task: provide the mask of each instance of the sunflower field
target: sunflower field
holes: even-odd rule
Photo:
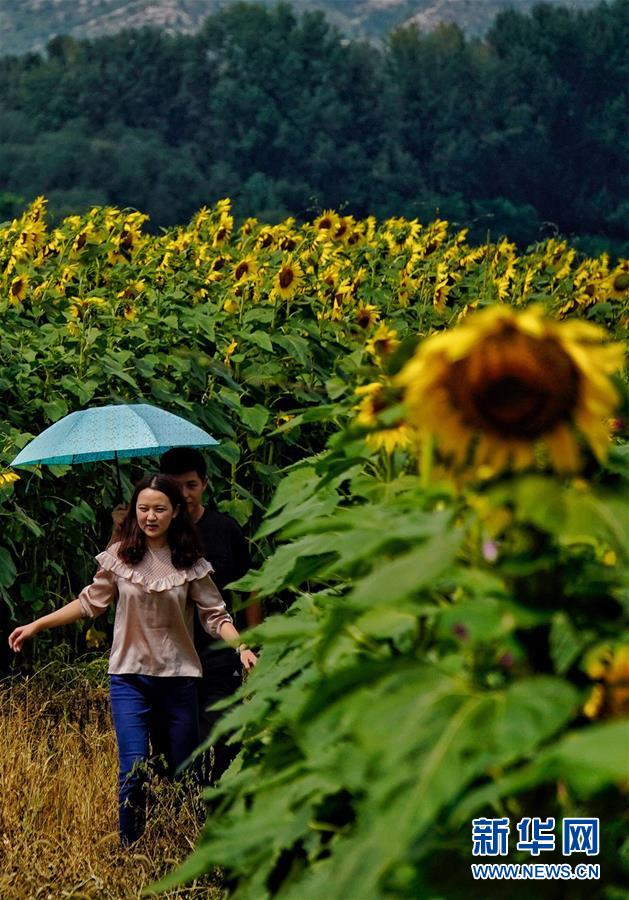
[[[509,862],[531,862],[530,852],[518,847],[516,824],[541,816],[553,838],[532,861],[600,864],[599,895],[614,900],[626,895],[626,789],[629,773],[629,578],[628,406],[623,353],[629,322],[629,261],[584,257],[555,237],[520,252],[507,238],[474,247],[445,221],[363,220],[326,210],[312,224],[235,222],[229,200],[199,211],[188,225],[151,235],[140,212],[99,207],[49,227],[41,197],[17,220],[0,226],[1,332],[0,624],[26,620],[67,600],[90,578],[115,499],[110,465],[13,472],[9,461],[39,431],[76,408],[119,401],[155,403],[200,424],[221,441],[208,457],[214,499],[249,532],[257,566],[237,586],[262,598],[268,617],[250,638],[262,647],[260,663],[218,728],[242,742],[242,751],[213,794],[213,812],[192,855],[167,883],[171,887],[220,865],[229,896],[369,900],[384,898],[504,896],[504,884],[472,880],[473,820],[510,822]],[[562,856],[562,819],[600,817],[600,853]],[[62,636],[79,652],[106,639],[106,625],[82,632],[77,625]],[[594,896],[591,881],[570,883],[570,897]],[[55,650],[42,636],[32,652],[36,663]],[[526,896],[527,882],[512,881],[508,896]],[[537,890],[560,897],[562,884],[550,881]],[[122,470],[127,487],[134,474],[129,463]]]

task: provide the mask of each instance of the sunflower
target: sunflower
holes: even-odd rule
[[[314,221],[313,226],[318,236],[322,239],[331,239],[338,228],[340,224],[339,217],[336,213],[331,210],[326,210]]]
[[[117,299],[131,299],[139,295],[144,291],[146,284],[144,280],[134,281],[128,282],[125,288],[121,291],[117,293]]]
[[[0,473],[0,489],[17,481],[21,477],[16,473],[8,470]]]
[[[609,443],[608,421],[620,399],[608,376],[621,368],[623,355],[621,344],[603,346],[604,332],[592,324],[574,321],[562,323],[544,319],[540,310],[534,307],[519,313],[500,305],[471,316],[455,329],[428,338],[398,376],[397,383],[405,388],[410,421],[436,438],[443,451],[458,465],[464,464],[472,447],[471,463],[491,466],[497,471],[510,464],[515,468],[525,468],[534,462],[536,444],[543,441],[555,470],[572,472],[580,467],[577,431],[599,459],[605,458]]]
[[[446,308],[449,295],[455,285],[461,276],[453,271],[449,271],[446,265],[440,262],[436,267],[434,288],[433,295],[433,305],[438,311],[443,312]]]
[[[354,217],[350,215],[342,217],[338,217],[337,225],[331,230],[331,237],[336,241],[344,244],[348,244],[349,237],[353,234],[356,223]]]
[[[356,321],[360,328],[365,330],[378,321],[379,313],[376,306],[371,304],[364,304],[356,309],[355,315]]]
[[[99,236],[97,231],[92,223],[88,223],[75,237],[72,244],[70,254],[73,257],[79,255],[84,248],[89,244],[98,243],[99,239]]]
[[[240,230],[243,235],[247,236],[251,234],[259,224],[257,218],[253,217],[248,217],[243,223]]]
[[[629,260],[621,260],[619,264],[610,274],[607,280],[606,285],[609,296],[616,299],[620,299],[629,297]]]
[[[356,420],[359,424],[372,428],[379,425],[379,415],[398,400],[390,386],[380,382],[375,382],[357,388],[356,393],[361,399],[359,403],[355,408],[358,412]],[[365,440],[367,444],[375,449],[383,448],[387,454],[392,454],[397,448],[404,449],[410,447],[413,441],[414,430],[403,420],[398,421],[373,431],[366,436]]]
[[[63,266],[59,279],[60,283],[64,289],[71,282],[79,278],[79,267],[75,264],[71,264]]]
[[[272,229],[269,227],[264,227],[260,232],[257,238],[256,245],[258,249],[266,249],[270,248],[273,244],[274,240],[274,235]]]
[[[191,228],[195,231],[199,231],[209,222],[211,215],[211,210],[207,207],[203,205],[193,218],[191,222]]]
[[[209,284],[222,281],[227,270],[226,267],[230,261],[228,257],[219,254],[211,261],[205,280]]]
[[[365,350],[371,355],[378,358],[386,357],[392,353],[400,343],[397,337],[397,331],[390,329],[384,322],[379,325],[377,330],[372,337],[365,343]]]
[[[332,295],[336,292],[340,276],[338,264],[334,264],[327,267],[318,278],[319,294],[324,296],[324,297]]]
[[[482,245],[466,253],[459,261],[459,266],[464,269],[469,269],[479,264],[482,259],[486,256],[487,248],[483,245]]]
[[[448,225],[447,221],[438,219],[433,222],[423,231],[414,251],[422,258],[434,253],[440,247],[447,237]]]
[[[238,282],[241,281],[249,281],[255,277],[258,269],[258,263],[253,257],[244,257],[234,266],[233,270],[234,280]]]
[[[629,644],[613,646],[605,644],[597,646],[587,654],[584,664],[585,671],[591,679],[597,681],[592,690],[590,695],[583,708],[584,715],[592,719],[607,716],[626,716],[629,712]]]
[[[412,249],[419,238],[422,228],[421,224],[416,220],[409,221],[402,218],[391,218],[384,223],[383,237],[391,254],[398,254],[407,249]]]
[[[571,271],[573,262],[576,256],[576,249],[568,247],[567,241],[561,241],[551,238],[546,244],[541,264],[545,272],[549,274],[554,281],[559,281],[566,277]]]
[[[148,217],[133,214],[124,221],[117,243],[117,252],[128,260],[130,259],[132,254],[142,242],[141,227],[142,222]]]
[[[289,299],[293,297],[300,285],[303,275],[302,269],[299,264],[288,259],[282,265],[274,280],[273,293],[283,299]]]
[[[212,244],[214,248],[220,247],[229,242],[233,229],[234,221],[232,216],[226,214],[222,214],[213,237],[213,241]]]
[[[13,278],[9,290],[9,299],[12,305],[16,306],[25,298],[28,288],[28,279],[26,275],[20,274]]]
[[[235,351],[239,343],[235,340],[232,340],[225,352],[224,361],[225,365],[230,366],[231,364],[231,357]]]

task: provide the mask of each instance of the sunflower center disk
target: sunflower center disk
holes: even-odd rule
[[[578,403],[579,391],[579,373],[570,357],[553,338],[539,339],[514,331],[482,339],[466,358],[458,361],[451,367],[446,386],[454,404],[468,426],[513,439],[534,440],[553,429],[557,424],[570,418]]]
[[[288,288],[291,284],[294,278],[294,273],[289,269],[282,269],[279,276],[279,282],[280,286],[284,289]]]

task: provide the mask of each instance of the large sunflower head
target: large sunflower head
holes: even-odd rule
[[[287,259],[280,268],[275,277],[273,290],[275,294],[283,299],[289,299],[295,294],[299,287],[303,276],[302,270],[300,266],[297,262]]]
[[[12,305],[16,306],[25,298],[28,288],[28,278],[25,274],[21,274],[14,277],[11,282],[9,289],[9,300]]]
[[[325,210],[321,215],[316,218],[313,224],[316,235],[319,239],[326,240],[332,239],[335,232],[339,227],[340,223],[338,214],[331,210]]]
[[[244,282],[252,280],[255,276],[258,270],[258,265],[257,260],[252,257],[244,257],[236,262],[233,268],[233,272],[234,280],[238,282],[240,281]]]
[[[398,383],[403,386],[410,421],[434,436],[445,454],[459,466],[467,461],[477,465],[486,464],[497,470],[507,467],[524,468],[534,463],[536,444],[544,443],[554,469],[573,472],[580,466],[579,437],[602,460],[610,443],[607,422],[620,400],[609,376],[622,366],[622,346],[604,344],[604,331],[588,323],[547,321],[536,307],[519,313],[499,305],[468,317],[462,325],[427,339],[398,376]]]

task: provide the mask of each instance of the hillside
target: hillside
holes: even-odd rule
[[[77,38],[113,34],[125,28],[156,27],[170,31],[195,32],[206,16],[229,4],[235,0],[19,0],[0,0],[0,55],[15,54],[42,49],[51,37],[61,34],[69,34]],[[483,34],[499,11],[512,7],[524,12],[533,7],[538,0],[292,0],[296,11],[320,10],[342,31],[352,37],[381,38],[394,27],[414,22],[423,30],[432,30],[441,22],[455,22],[468,34]],[[596,0],[549,0],[552,4],[578,8],[595,6]],[[259,0],[263,5],[274,6],[277,0]]]

